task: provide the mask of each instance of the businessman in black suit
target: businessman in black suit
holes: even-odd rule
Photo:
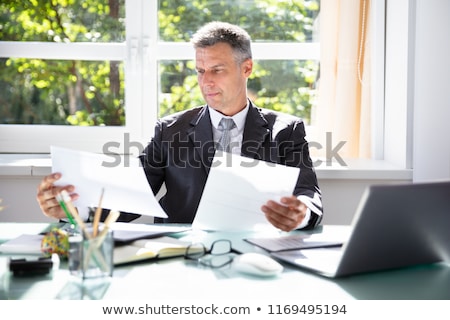
[[[281,230],[288,231],[295,229],[312,229],[320,223],[322,216],[321,194],[311,160],[303,122],[299,118],[259,108],[252,103],[247,95],[247,81],[252,72],[253,64],[251,49],[251,40],[246,31],[237,26],[220,22],[212,22],[199,29],[192,39],[195,52],[195,59],[198,82],[206,105],[168,116],[158,120],[153,138],[140,157],[146,174],[153,191],[157,193],[164,184],[166,191],[160,202],[168,217],[165,221],[157,218],[157,222],[191,223],[194,218],[215,152],[220,149],[247,157],[301,168],[293,195],[287,195],[278,201],[269,200],[261,208],[269,222]],[[43,179],[38,189],[37,199],[44,214],[59,218],[65,217],[53,196],[62,189],[52,185],[60,176],[51,175]],[[233,119],[231,129],[224,134],[221,125],[221,118]],[[228,145],[223,147],[221,138],[225,135],[230,137]],[[75,200],[74,186],[66,186]]]

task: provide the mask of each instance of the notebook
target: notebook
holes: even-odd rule
[[[351,225],[348,240],[340,247],[307,249],[277,252],[270,253],[272,257],[303,269],[329,277],[334,278],[369,272],[379,271],[450,260],[450,181],[369,186],[363,194]]]
[[[143,239],[148,239],[185,232],[191,230],[191,226],[187,224],[147,224],[135,223],[117,222],[112,225],[111,229],[113,230],[113,236],[116,244],[123,244],[131,242],[136,240]]]
[[[136,240],[125,245],[115,247],[113,257],[114,265],[119,265],[143,261],[151,259],[158,259],[183,256],[185,253],[187,248],[191,243],[186,241],[166,236],[156,238]]]
[[[111,227],[113,234],[115,245],[122,246],[135,242],[140,245],[146,241],[136,242],[136,241],[148,239],[166,239],[161,237],[170,235],[174,235],[191,230],[191,226],[187,224],[168,224],[164,225],[160,224],[146,224],[134,223],[116,222]],[[41,247],[41,243],[43,238],[46,233],[55,228],[69,231],[70,225],[66,223],[59,223],[57,224],[52,224],[39,234],[22,234],[14,238],[8,240],[0,244],[0,253],[9,254],[16,254],[31,255],[42,254]],[[182,244],[175,238],[171,244],[177,243],[178,245]],[[164,245],[169,244],[165,240]],[[144,258],[142,257],[137,260],[142,260]],[[137,257],[132,258],[137,259]]]

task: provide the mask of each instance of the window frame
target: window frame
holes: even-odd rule
[[[105,152],[104,147],[107,142],[118,142],[117,153],[132,154],[138,151],[130,147],[127,142],[139,143],[144,147],[153,134],[154,125],[158,117],[158,86],[159,78],[158,65],[161,60],[194,60],[194,51],[190,43],[158,42],[158,1],[129,0],[125,2],[126,8],[126,41],[122,43],[78,43],[0,42],[0,56],[51,59],[104,60],[124,61],[125,71],[125,94],[126,124],[122,127],[87,127],[44,125],[0,125],[0,153],[49,153],[51,145],[54,145],[95,152]],[[385,138],[384,133],[385,114],[384,110],[385,46],[385,14],[386,6],[384,1],[372,1],[372,31],[374,35],[373,49],[374,85],[372,120],[372,141],[373,159],[384,159]],[[284,43],[256,42],[252,44],[254,60],[300,60],[307,59],[320,60],[320,43]],[[312,126],[306,130],[315,130]]]

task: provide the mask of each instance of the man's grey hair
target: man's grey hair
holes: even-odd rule
[[[231,46],[237,63],[241,63],[248,59],[252,59],[251,44],[251,38],[245,30],[238,26],[224,22],[215,21],[206,24],[197,31],[192,37],[191,42],[195,49],[208,47],[220,43],[226,43]]]

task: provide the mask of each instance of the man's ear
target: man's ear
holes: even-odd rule
[[[251,59],[246,59],[242,64],[242,69],[244,73],[245,76],[248,77],[251,75],[253,67],[253,60]]]

